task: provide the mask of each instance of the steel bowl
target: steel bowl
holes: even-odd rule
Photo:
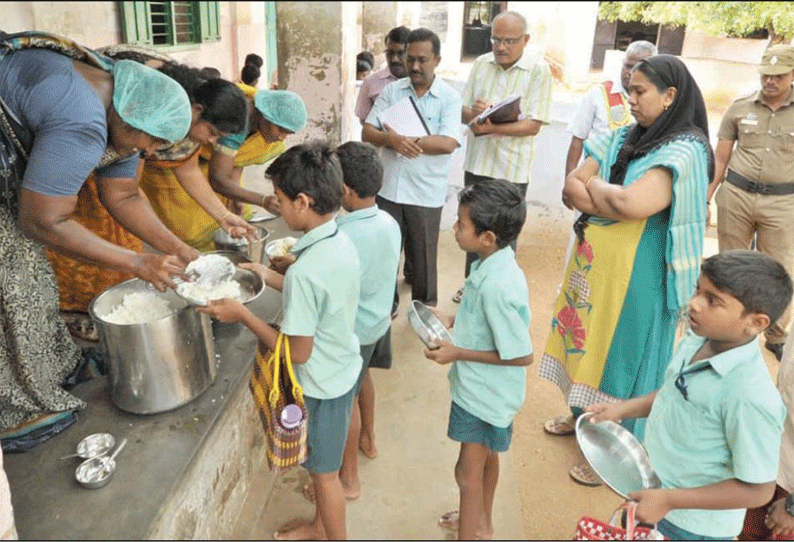
[[[414,331],[429,349],[435,349],[440,347],[440,341],[442,340],[449,343],[453,342],[452,336],[442,323],[433,313],[429,308],[418,300],[414,300],[408,308],[407,313],[408,319]]]
[[[297,241],[296,237],[283,237],[285,238],[276,239],[269,242],[265,245],[265,253],[269,259],[273,259],[274,257],[278,257],[275,253],[277,250],[282,249],[285,245],[288,247],[286,252],[288,253]]]
[[[612,421],[602,421],[595,423],[588,421],[593,413],[587,413],[578,417],[575,428],[577,441],[582,452],[589,465],[608,487],[625,499],[629,499],[628,495],[636,491],[660,488],[661,482],[654,470],[646,451],[634,435],[622,426]]]
[[[226,233],[222,228],[218,228],[213,235],[213,241],[217,250],[225,252],[234,252],[244,256],[254,262],[263,263],[265,258],[264,251],[265,242],[270,234],[269,230],[257,224],[251,224],[258,229],[260,238],[252,243],[243,238],[233,238]]]
[[[260,296],[265,289],[265,283],[260,275],[252,271],[235,266],[235,272],[231,279],[239,284],[241,292],[241,297],[237,300],[245,304],[249,303]],[[189,303],[193,305],[203,305],[200,299],[194,299],[180,291],[179,286],[174,290],[176,294]]]
[[[78,443],[77,448],[77,456],[84,459],[89,459],[104,455],[114,447],[116,442],[112,434],[106,433],[98,433],[87,436]]]
[[[234,263],[235,265],[239,265],[241,263],[252,263],[252,260],[245,255],[241,253],[236,251],[222,250],[218,250],[214,251],[210,251],[202,254],[215,254],[220,255],[226,257]]]
[[[96,457],[82,462],[77,468],[75,472],[75,477],[78,483],[82,486],[89,489],[95,489],[103,487],[108,484],[116,468],[116,464],[115,460],[109,457]]]

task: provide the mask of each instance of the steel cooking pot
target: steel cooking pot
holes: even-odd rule
[[[171,290],[160,294],[145,282],[135,278],[106,289],[90,303],[89,312],[99,331],[101,352],[109,362],[110,372],[111,399],[119,409],[138,414],[151,414],[170,410],[186,404],[204,392],[213,383],[217,370],[213,335],[210,317],[195,310]],[[113,324],[101,318],[122,302],[124,294],[150,291],[167,299],[175,310],[169,316],[136,324]]]

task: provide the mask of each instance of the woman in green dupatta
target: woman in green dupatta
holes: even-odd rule
[[[576,418],[589,403],[622,400],[642,395],[658,388],[672,352],[678,318],[693,291],[702,252],[706,215],[706,189],[713,170],[713,155],[708,139],[706,108],[699,89],[683,62],[667,54],[645,59],[634,68],[629,89],[629,103],[637,124],[617,129],[612,135],[587,141],[585,162],[567,177],[563,195],[565,201],[583,213],[574,226],[578,237],[555,308],[551,329],[541,363],[540,375],[559,385],[573,414],[548,421],[543,428],[555,435],[572,434]],[[587,485],[599,485],[598,479],[586,465],[575,465],[570,472],[573,479]],[[644,421],[624,420],[623,424],[642,440]]]

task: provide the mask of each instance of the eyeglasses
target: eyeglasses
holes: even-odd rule
[[[507,46],[512,46],[520,42],[522,38],[508,38],[504,39],[491,37],[490,40],[493,46],[495,47],[503,44]]]

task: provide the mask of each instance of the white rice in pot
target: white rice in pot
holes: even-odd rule
[[[98,315],[104,320],[110,323],[123,325],[138,324],[159,319],[170,315],[176,312],[176,309],[171,306],[170,301],[154,292],[134,292],[123,295],[122,302],[105,315]]]

